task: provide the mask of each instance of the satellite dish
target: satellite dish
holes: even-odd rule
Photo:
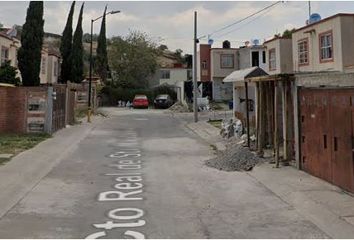
[[[321,20],[321,16],[317,13],[313,13],[312,15],[311,13],[308,23],[311,24],[317,22]]]
[[[213,44],[214,40],[212,39],[208,39],[208,44],[211,45]]]

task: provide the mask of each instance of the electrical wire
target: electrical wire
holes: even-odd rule
[[[228,32],[224,33],[220,35],[217,35],[218,38],[225,36],[229,34],[246,26],[262,17],[268,13],[272,10],[274,9],[268,9],[268,10],[259,15],[246,23],[237,28],[234,29]]]
[[[260,13],[282,2],[283,1],[278,1],[261,9],[256,12],[249,15],[237,21],[219,29],[212,32],[213,33],[208,34],[209,37],[228,28],[240,23]]]

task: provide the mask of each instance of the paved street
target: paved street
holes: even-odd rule
[[[213,156],[210,146],[186,128],[181,120],[163,111],[149,110],[121,110],[112,108],[107,110],[111,116],[101,121],[96,122],[94,127],[78,144],[75,148],[62,159],[0,219],[0,237],[5,238],[142,238],[319,238],[328,238],[323,231],[250,175],[238,172],[223,172],[206,167],[202,162]]]

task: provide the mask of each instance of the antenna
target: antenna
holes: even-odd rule
[[[310,0],[308,2],[309,18],[310,20],[311,14],[311,4]]]

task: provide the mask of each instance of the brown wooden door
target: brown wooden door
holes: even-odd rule
[[[301,130],[301,151],[302,169],[313,175],[324,179],[331,182],[331,154],[329,126],[328,91],[324,90],[318,91],[315,95],[312,89],[305,89],[301,91],[301,108],[300,112]]]
[[[300,133],[301,167],[304,171],[328,181],[346,190],[354,192],[354,170],[353,155],[354,117],[353,119],[354,108],[352,103],[354,99],[354,89],[345,89],[341,90],[333,89],[302,89],[299,94],[300,102]]]
[[[350,191],[354,191],[353,158],[353,153],[352,138],[353,134],[352,115],[351,96],[352,90],[330,90],[330,113],[332,132],[332,181],[335,185],[339,186],[344,189]]]

